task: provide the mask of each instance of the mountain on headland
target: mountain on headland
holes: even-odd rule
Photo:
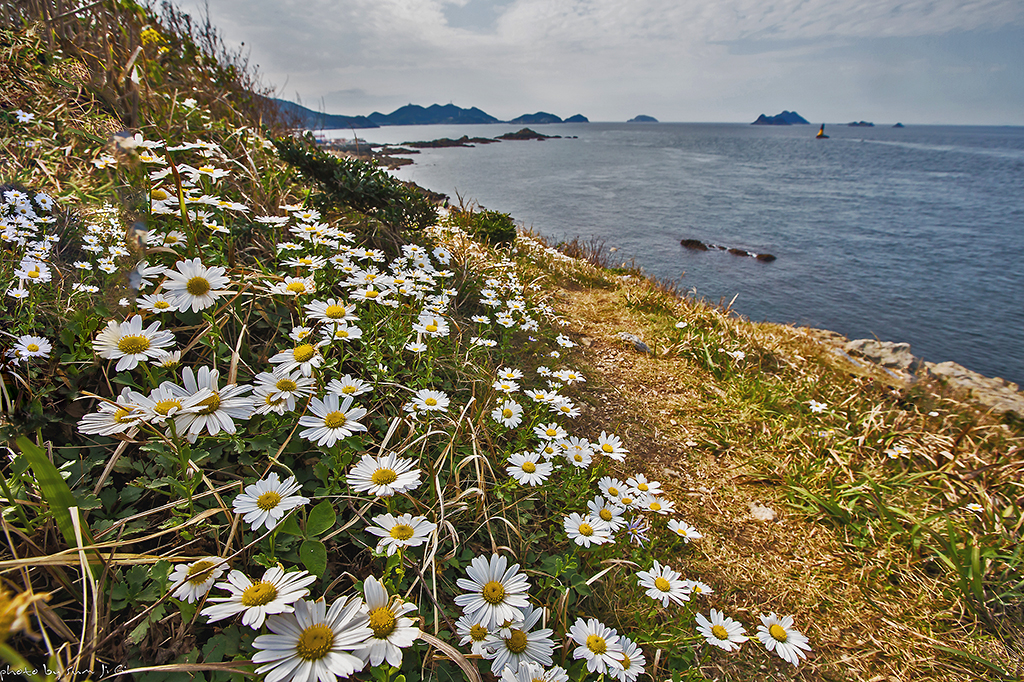
[[[379,126],[410,125],[455,124],[480,124],[499,123],[498,119],[475,107],[464,109],[453,104],[441,105],[435,104],[425,108],[419,105],[409,104],[387,114],[373,112],[367,118]]]
[[[656,123],[659,121],[657,119],[651,116],[645,115],[639,115],[627,121],[629,123]]]
[[[559,116],[541,111],[533,114],[525,114],[513,119],[508,123],[530,125],[541,124],[562,123],[563,121]]]
[[[355,128],[378,128],[378,125],[365,116],[349,116],[320,113],[298,104],[280,99],[271,99],[285,115],[295,117],[301,127],[312,130]]]
[[[751,125],[781,125],[808,124],[810,123],[795,111],[784,111],[774,116],[768,116],[761,114]]]
[[[589,123],[589,119],[581,114],[577,114],[563,120],[563,122],[568,123]]]

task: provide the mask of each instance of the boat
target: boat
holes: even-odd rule
[[[830,137],[824,133],[824,124],[822,124],[816,136],[816,139],[827,139]]]

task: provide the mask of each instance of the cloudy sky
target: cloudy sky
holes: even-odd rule
[[[794,109],[813,122],[868,120],[879,122],[1024,125],[1024,1],[1011,0],[207,0],[210,17],[230,45],[244,44],[268,85],[275,86],[278,96],[335,114],[388,113],[407,103],[476,106],[503,120],[542,110],[565,117],[581,112],[593,121],[621,121],[643,113],[665,121],[751,121],[759,114]],[[203,14],[199,0],[179,0],[184,10]]]

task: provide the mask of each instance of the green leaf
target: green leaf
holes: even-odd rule
[[[320,577],[326,569],[327,559],[327,553],[325,545],[318,540],[307,539],[303,541],[300,547],[299,552],[302,563],[310,572]]]
[[[336,513],[330,500],[323,500],[310,511],[306,524],[306,537],[315,537],[321,535],[333,527],[336,520]]]
[[[301,537],[303,534],[296,518],[295,514],[291,514],[286,519],[279,527],[278,532]]]
[[[55,466],[48,458],[45,452],[23,436],[17,439],[18,446],[29,463],[39,487],[39,491],[46,503],[69,547],[78,547],[70,510],[69,509],[78,505],[77,500]],[[83,521],[80,525],[83,545],[95,544],[87,525]],[[96,559],[101,560],[97,553],[93,553]]]

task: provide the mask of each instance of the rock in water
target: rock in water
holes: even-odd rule
[[[914,374],[923,362],[910,353],[910,344],[906,343],[885,342],[874,339],[858,339],[850,341],[844,346],[844,350],[851,355],[860,356],[883,367],[904,371]]]
[[[948,387],[967,392],[973,400],[999,414],[1010,412],[1014,413],[1019,417],[1024,417],[1024,394],[1020,393],[1017,385],[1000,378],[989,378],[968,369],[954,362],[945,362],[937,364],[926,363],[927,372],[934,377],[944,381]]]
[[[708,247],[704,243],[699,240],[695,239],[682,239],[680,244],[684,247],[689,249],[703,251],[707,251]]]

